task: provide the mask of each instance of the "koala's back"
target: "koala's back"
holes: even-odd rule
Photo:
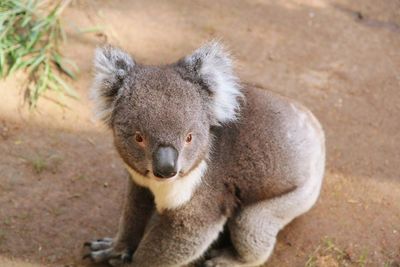
[[[228,127],[224,127],[216,131],[215,147],[213,152],[208,174],[205,178],[207,182],[222,192],[235,195],[242,204],[248,204],[282,195],[296,189],[306,183],[310,179],[315,179],[312,175],[313,169],[323,169],[325,160],[325,140],[323,131],[319,123],[310,111],[297,102],[268,91],[248,86],[244,92],[246,98],[239,121]]]

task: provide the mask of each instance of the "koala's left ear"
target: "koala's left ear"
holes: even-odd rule
[[[119,49],[109,46],[101,48],[97,48],[95,53],[94,64],[95,77],[91,91],[91,97],[95,103],[95,112],[98,118],[102,120],[107,124],[109,124],[111,119],[115,101],[121,92],[124,85],[135,66],[134,62],[130,55]]]
[[[192,54],[184,58],[178,62],[178,66],[186,73],[183,73],[185,79],[188,79],[195,83],[200,85],[209,91],[212,97],[212,102],[210,107],[213,118],[213,124],[219,125],[218,124],[236,120],[240,105],[240,98],[243,97],[239,83],[238,78],[234,75],[232,67],[232,62],[229,55],[218,42],[210,42],[198,49]]]

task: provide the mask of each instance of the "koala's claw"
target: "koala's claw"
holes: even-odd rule
[[[204,263],[204,267],[228,267],[232,266],[231,264],[227,262],[222,262],[224,261],[220,262],[221,261],[210,259],[212,260],[206,260]]]
[[[132,262],[132,257],[133,253],[131,251],[127,250],[125,252],[121,253],[118,257],[114,258],[113,258],[108,261],[110,265],[115,266],[119,266],[123,264]]]
[[[86,242],[84,243],[84,247],[89,247],[91,251],[103,250],[112,247],[113,243],[113,239],[111,238],[104,238],[102,239],[97,239],[96,241]]]
[[[95,241],[87,242],[84,243],[84,247],[88,247],[90,250],[90,252],[84,255],[82,259],[89,259],[93,262],[97,263],[102,262],[107,262],[113,266],[119,266],[125,263],[131,262],[132,258],[133,251],[129,249],[125,249],[121,251],[116,251],[114,247],[114,242],[112,238],[102,238],[104,239],[99,239]]]
[[[211,260],[208,260],[204,262],[204,267],[223,267],[225,266]]]
[[[210,255],[209,255],[211,258],[205,261],[203,265],[205,266],[203,267],[225,267],[236,266],[236,261],[234,258],[230,249],[222,249],[220,250],[216,249],[210,251]]]

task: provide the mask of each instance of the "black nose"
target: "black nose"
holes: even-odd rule
[[[176,149],[170,146],[161,146],[154,152],[153,159],[153,172],[156,177],[163,178],[169,178],[175,176],[177,172],[177,163],[178,153]]]

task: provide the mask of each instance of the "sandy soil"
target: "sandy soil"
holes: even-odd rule
[[[70,37],[65,47],[65,55],[76,61],[81,70],[78,80],[71,82],[81,95],[80,102],[65,98],[68,108],[62,108],[51,101],[56,96],[50,95],[39,103],[39,110],[30,115],[21,104],[20,86],[23,74],[1,82],[0,131],[0,266],[89,266],[80,260],[82,242],[95,237],[109,236],[115,233],[119,214],[124,174],[121,162],[113,148],[110,133],[91,118],[91,106],[87,94],[91,78],[91,62],[94,47],[107,40],[128,50],[142,63],[154,64],[171,62],[188,53],[205,41],[214,38],[221,38],[236,56],[239,75],[243,80],[300,100],[313,110],[325,128],[328,148],[327,171],[321,196],[315,208],[307,214],[297,219],[280,233],[277,246],[267,266],[400,266],[400,256],[400,7],[400,1],[301,0],[193,1],[176,0],[170,1],[104,1],[84,0],[75,2],[65,13],[65,26]],[[78,31],[96,25],[101,26],[103,33],[82,33]]]

